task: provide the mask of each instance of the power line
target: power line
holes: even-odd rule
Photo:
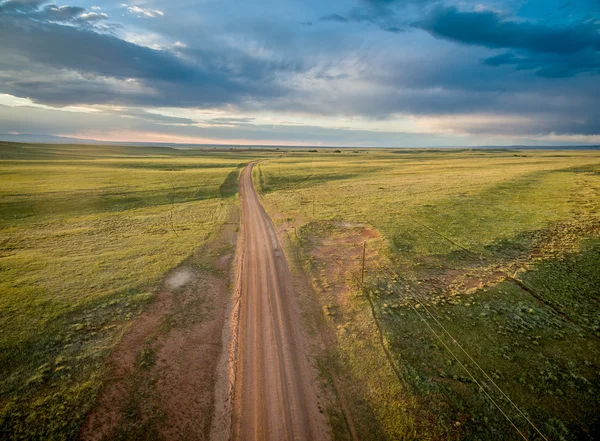
[[[549,440],[516,404],[498,385],[480,365],[475,360],[447,329],[417,296],[408,286],[406,291],[418,305],[422,306],[427,314],[459,348],[467,357],[483,374],[494,386],[501,394],[516,410],[534,429],[545,441]],[[410,307],[425,324],[433,335],[435,336],[469,376],[479,387],[493,404],[502,414],[523,439],[527,439],[526,437],[507,414],[469,370],[466,366],[450,348],[446,343],[414,305],[409,302]],[[391,284],[394,290],[401,296],[405,298],[407,297],[397,290],[399,289],[393,279],[401,278],[389,265],[385,264],[387,271],[378,263],[376,263],[381,273],[390,278],[389,272],[393,275]],[[400,380],[399,373],[391,357],[386,351],[390,364]],[[428,229],[453,243],[455,243],[430,227],[414,221],[423,227]],[[381,335],[382,331],[374,312],[375,310],[369,295],[369,300],[373,311],[374,319]],[[455,244],[465,251],[474,254],[472,251],[460,245]],[[352,230],[348,230],[362,240],[362,236]],[[314,176],[314,164],[311,159],[311,167],[312,171],[311,176]],[[322,184],[327,185],[327,181],[319,180]],[[364,284],[360,282],[361,287],[364,289]],[[341,264],[334,259],[339,266]]]
[[[489,375],[451,334],[447,329],[427,307],[424,303],[417,299],[415,294],[410,290],[406,291],[410,293],[414,300],[418,302],[428,314],[444,332],[460,349],[468,358],[485,376],[504,397],[535,430],[544,440],[548,441],[542,432],[538,428],[514,402],[497,384]],[[400,276],[392,270],[388,265],[385,266],[397,277]],[[395,287],[395,284],[391,285]]]
[[[413,291],[407,287],[407,291],[415,301],[419,304],[444,332],[459,348],[468,358],[483,374],[494,386],[502,395],[517,411],[534,429],[544,440],[548,441],[547,437],[539,429],[502,389],[498,385],[482,367],[476,361],[427,307],[422,301],[418,299]],[[391,279],[393,288],[397,288],[397,286],[393,279],[396,278],[401,278],[399,274],[392,269],[388,264],[384,264],[388,272],[387,276]],[[382,273],[386,274],[381,264],[376,263],[377,266]],[[362,240],[362,236],[352,230],[348,231],[352,233]],[[421,317],[416,308],[409,304],[414,311]],[[444,345],[452,354],[456,358],[453,352],[448,348],[446,344],[442,342]],[[402,294],[395,289],[398,294],[402,295]],[[429,323],[425,322],[429,328]],[[465,249],[471,253],[471,250]]]
[[[413,305],[409,303],[410,307],[425,324],[428,328],[447,350],[469,376],[479,387],[494,405],[502,414],[523,439],[527,440],[528,439],[521,431],[512,420],[504,411],[485,389],[482,385],[448,346],[439,335]],[[402,377],[398,369],[393,360],[393,357],[383,342],[383,331],[378,319],[375,314],[375,308],[369,294],[367,294],[367,298],[370,304],[373,313],[373,317],[380,336],[380,341],[387,358],[391,366],[399,381],[402,381]],[[346,268],[338,261],[340,260],[334,258],[333,261],[341,267]],[[362,289],[366,291],[365,286],[355,278],[355,279]],[[422,305],[422,303],[413,297],[413,299]],[[404,297],[402,293],[397,293]]]

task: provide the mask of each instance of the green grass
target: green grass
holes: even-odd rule
[[[429,150],[290,151],[286,153],[176,149],[164,147],[62,146],[0,143],[0,410],[0,439],[75,440],[79,427],[96,398],[111,351],[131,321],[146,307],[160,278],[210,239],[237,208],[236,185],[242,165],[252,160],[270,158],[256,167],[253,177],[268,209],[283,228],[295,227],[299,237],[290,235],[310,276],[323,312],[320,318],[331,333],[333,345],[317,359],[323,381],[331,387],[335,375],[351,415],[343,415],[334,401],[328,409],[336,439],[348,439],[349,416],[360,439],[520,439],[516,432],[426,326],[419,314],[426,307],[550,439],[592,439],[599,430],[600,314],[600,152]],[[493,388],[472,363],[459,353],[459,357],[528,437],[536,439],[532,428]],[[362,241],[367,240],[367,289],[363,291],[357,283]],[[141,348],[135,361],[140,372],[152,368],[156,355],[150,346]],[[148,426],[132,426],[138,438],[152,438],[159,423],[159,414]],[[393,281],[383,276],[380,263],[389,264],[398,275]],[[435,322],[427,319],[448,346],[455,347]],[[132,397],[130,421],[136,421],[136,401],[144,397]],[[364,226],[380,235],[362,236]],[[395,369],[381,346],[380,334]]]
[[[422,315],[528,438],[539,439],[534,430],[424,311],[426,307],[549,439],[592,439],[599,429],[600,361],[599,323],[600,311],[600,152],[488,151],[366,151],[337,153],[321,150],[316,153],[290,153],[286,157],[259,164],[254,177],[269,211],[284,225],[295,225],[300,239],[292,239],[301,252],[336,343],[320,365],[325,378],[330,368],[340,377],[360,439],[522,439],[515,430],[423,322]],[[360,247],[366,238],[368,251],[366,281],[383,340],[402,379],[395,376],[377,338],[378,331],[365,294],[355,282],[360,266]],[[385,277],[377,264],[388,264],[398,276],[395,281]],[[378,232],[382,238],[358,237],[364,225]],[[336,274],[333,252],[347,266],[346,274]],[[343,425],[336,423],[336,439],[349,439]],[[332,420],[339,421],[339,413],[331,412]]]
[[[153,290],[163,274],[180,263],[215,232],[237,206],[235,186],[240,165],[262,155],[248,152],[222,152],[160,148],[85,146],[44,146],[1,143],[0,148],[0,342],[0,439],[74,439],[99,390],[107,358],[127,326],[152,299]],[[144,354],[139,363],[152,363],[152,354]]]
[[[598,396],[600,389],[597,373],[600,349],[597,337],[559,315],[547,305],[545,294],[538,300],[509,280],[468,295],[456,295],[451,300],[428,308],[479,364],[494,378],[511,399],[535,421],[543,433],[551,439],[587,439],[597,425]],[[394,294],[377,296],[377,305],[386,330],[386,336],[412,390],[423,396],[441,396],[453,406],[443,415],[449,419],[461,417],[466,437],[513,439],[516,434],[501,414],[478,389],[469,376],[436,338],[422,331],[422,319],[412,310],[397,305],[402,303],[401,296]],[[599,259],[600,241],[596,240],[580,254],[566,257],[566,261],[550,260],[540,264],[524,275],[529,284],[539,289],[532,279],[541,277],[545,282],[561,280],[571,261],[578,261],[578,279],[586,286],[576,285],[569,287],[556,283],[552,290],[568,300],[582,296],[589,307],[588,313],[598,316],[597,294],[600,283]],[[502,406],[529,438],[537,436],[529,425],[490,384],[489,379],[483,378],[486,389]],[[477,379],[482,379],[482,373],[459,352],[455,351]],[[450,347],[456,348],[435,322],[434,327]]]

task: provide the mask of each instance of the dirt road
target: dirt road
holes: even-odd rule
[[[314,375],[307,356],[301,330],[300,312],[293,292],[290,272],[273,224],[261,204],[254,189],[251,177],[253,164],[244,169],[240,178],[240,192],[242,207],[242,254],[240,260],[240,302],[238,336],[238,354],[234,392],[234,411],[232,425],[233,440],[259,440],[325,440],[329,438],[329,432],[325,416],[320,412]]]

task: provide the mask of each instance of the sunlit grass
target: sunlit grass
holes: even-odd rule
[[[535,429],[509,404],[423,309],[427,308],[550,439],[590,439],[598,420],[600,386],[597,374],[600,364],[599,324],[600,260],[600,152],[508,151],[369,151],[334,153],[323,149],[316,153],[292,153],[281,159],[261,163],[254,176],[268,208],[284,226],[293,225],[299,237],[289,236],[301,248],[328,323],[336,336],[336,344],[324,362],[338,374],[360,439],[523,439],[424,323],[423,316],[482,383],[528,438],[537,439]],[[381,239],[366,239],[372,257],[367,259],[366,293],[372,298],[385,343],[403,377],[398,383],[375,336],[377,332],[364,292],[351,275],[358,275],[362,224],[381,233]],[[318,254],[323,241],[339,241],[336,252],[340,257],[354,249],[346,277],[335,275],[335,256]],[[398,276],[393,281],[379,265],[389,265]],[[347,431],[338,425],[336,439],[350,439]],[[340,416],[332,411],[334,422]]]
[[[100,387],[106,359],[128,323],[145,307],[163,274],[180,263],[228,221],[236,207],[235,179],[239,165],[247,162],[257,155],[241,153],[183,152],[161,149],[158,157],[155,149],[71,146],[35,147],[3,145],[0,156],[11,158],[0,163],[0,356],[0,439],[74,439]]]

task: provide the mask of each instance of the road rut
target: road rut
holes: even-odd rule
[[[293,291],[291,275],[274,226],[261,204],[254,188],[251,178],[253,163],[243,170],[240,179],[240,193],[242,209],[242,223],[243,247],[240,262],[240,294],[238,338],[238,355],[236,366],[232,428],[232,439],[245,441],[260,440],[325,440],[330,438],[327,422],[319,407],[314,373],[308,358],[301,328],[300,312]]]

